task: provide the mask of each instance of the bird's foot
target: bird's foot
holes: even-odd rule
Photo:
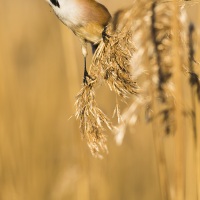
[[[87,70],[84,70],[84,74],[83,81],[84,85],[88,85],[88,81],[87,78],[91,79],[89,80],[95,80],[88,74]]]

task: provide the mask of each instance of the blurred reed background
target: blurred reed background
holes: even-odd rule
[[[120,147],[116,145],[112,134],[108,134],[108,142],[109,154],[104,156],[103,160],[93,158],[85,142],[81,138],[78,128],[79,124],[74,117],[70,118],[75,112],[75,97],[81,87],[83,70],[83,61],[79,41],[55,16],[46,2],[40,0],[14,1],[9,0],[1,2],[0,7],[0,127],[0,200],[109,200],[113,199],[118,200],[161,200],[161,195],[159,185],[158,169],[156,163],[156,157],[151,126],[146,124],[142,117],[137,126],[126,134],[124,141]],[[184,164],[186,195],[187,200],[199,199],[197,193],[200,180],[196,172],[200,173],[195,162],[200,159],[195,150],[195,144],[191,129],[191,126],[187,126],[187,133],[184,137],[184,151],[185,159]],[[167,162],[167,169],[169,176],[170,196],[174,196],[174,178],[175,174],[173,161],[174,157],[174,135],[165,137],[164,146]],[[98,90],[99,104],[105,113],[111,115],[114,108],[115,96],[105,89]],[[105,1],[101,1],[113,13],[117,10],[130,5],[133,0],[113,0]],[[187,6],[188,14],[198,28],[200,24],[200,4]],[[189,89],[183,92],[187,98],[190,93]],[[200,41],[196,40],[196,48],[200,49]],[[200,54],[197,50],[197,60],[200,60]],[[190,104],[190,98],[187,103]]]

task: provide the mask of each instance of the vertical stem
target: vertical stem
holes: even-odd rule
[[[189,61],[190,79],[191,91],[192,115],[192,124],[194,137],[195,143],[195,147],[196,149],[196,144],[197,140],[196,139],[197,135],[196,122],[196,106],[195,97],[196,97],[195,93],[196,79],[196,75],[194,71],[194,61],[193,61],[195,56],[194,53],[195,55],[194,47],[193,43],[194,25],[191,23],[189,27],[189,57]]]
[[[200,123],[199,125],[200,119],[200,106],[199,101],[196,109],[196,114],[197,130],[197,136],[196,140],[197,138],[196,154],[196,158],[197,164],[196,162],[197,176],[197,200],[200,200]]]
[[[196,120],[197,128],[196,126],[197,130],[197,136],[196,141],[197,139],[196,153],[197,167],[196,165],[197,173],[197,199],[200,200],[200,123],[199,125],[200,119],[200,102],[195,103],[197,104],[196,109]],[[198,42],[197,49],[198,47],[196,55],[198,62],[200,59],[200,49],[199,45],[200,41],[200,35],[199,31],[197,37],[198,35],[197,44]],[[199,7],[198,12],[199,10],[197,18],[198,19],[197,22],[197,27],[199,27],[200,25],[200,6],[199,4],[198,9]],[[198,66],[198,72],[200,72],[200,66]]]
[[[152,124],[152,128],[153,132],[154,142],[156,154],[157,165],[158,169],[159,177],[159,181],[161,193],[161,199],[164,200],[168,200],[169,198],[168,181],[167,175],[166,162],[165,154],[164,150],[164,146],[163,141],[160,134],[161,134],[157,129],[158,126],[159,128],[159,124],[155,121],[157,120],[153,120]],[[153,109],[155,113],[155,106]]]
[[[174,10],[173,31],[173,53],[174,57],[173,62],[174,66],[173,70],[173,77],[175,88],[175,94],[174,94],[176,101],[176,107],[175,116],[176,122],[175,143],[175,174],[176,172],[175,182],[176,200],[183,200],[185,199],[184,168],[184,156],[183,152],[184,146],[184,129],[183,124],[184,124],[181,105],[182,96],[182,87],[181,82],[182,84],[181,77],[182,72],[181,65],[181,59],[180,54],[181,50],[180,41],[180,26],[178,18],[179,14],[179,5],[178,0],[174,0],[174,4],[175,10]]]
[[[160,112],[160,108],[159,103],[161,102],[157,102],[157,90],[161,89],[160,86],[160,82],[158,84],[155,88],[155,85],[152,80],[154,76],[154,75],[153,71],[150,71],[151,86],[152,102],[152,107],[154,115],[154,118],[152,122],[152,127],[154,142],[156,155],[158,171],[159,176],[159,180],[161,195],[161,199],[164,200],[168,200],[169,198],[169,193],[168,180],[166,162],[164,147],[163,138],[162,138],[164,134],[161,127],[159,130],[160,125],[159,118],[155,116]],[[154,0],[152,6],[152,17],[151,22],[152,20],[151,30],[151,34],[154,46],[155,55],[156,59],[157,70],[157,74],[159,81],[160,81],[161,69],[160,62],[160,55],[158,51],[158,43],[156,39],[156,30],[155,26],[156,20],[156,15],[155,11],[156,5],[156,0]]]
[[[194,62],[195,56],[194,41],[195,43],[194,37],[194,33],[195,29],[193,24],[191,23],[189,27],[189,39],[188,37],[189,43],[189,61],[190,79],[190,85],[191,95],[192,113],[192,120],[193,134],[194,148],[195,158],[194,162],[196,175],[196,179],[194,182],[194,187],[196,187],[197,194],[196,199],[198,200],[198,185],[199,187],[198,180],[198,147],[197,134],[198,136],[197,127],[197,117],[198,111],[197,113],[198,103],[198,98],[196,92],[196,84],[197,79],[196,74],[196,70],[194,70]]]

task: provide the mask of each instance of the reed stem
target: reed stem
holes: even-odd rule
[[[182,89],[182,80],[181,82],[182,76],[181,78],[182,70],[181,59],[180,55],[181,49],[180,32],[179,34],[180,29],[180,25],[178,20],[179,10],[179,4],[178,0],[174,0],[175,12],[174,10],[173,31],[173,53],[174,57],[173,58],[174,68],[173,77],[175,88],[175,92],[174,94],[176,102],[175,118],[176,120],[175,141],[175,171],[176,175],[175,180],[175,192],[176,190],[175,199],[178,200],[183,200],[185,199],[185,195],[184,164],[184,122],[182,112],[182,108],[181,103],[183,98]]]

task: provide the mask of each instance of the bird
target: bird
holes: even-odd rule
[[[47,1],[57,16],[66,26],[72,30],[74,34],[78,37],[81,43],[83,58],[84,56],[84,72],[83,83],[87,85],[87,78],[93,78],[88,74],[86,64],[86,58],[88,53],[87,50],[87,43],[90,43],[92,47],[92,52],[94,53],[100,42],[105,34],[105,29],[111,19],[111,15],[106,7],[100,3],[94,0],[47,0]]]

